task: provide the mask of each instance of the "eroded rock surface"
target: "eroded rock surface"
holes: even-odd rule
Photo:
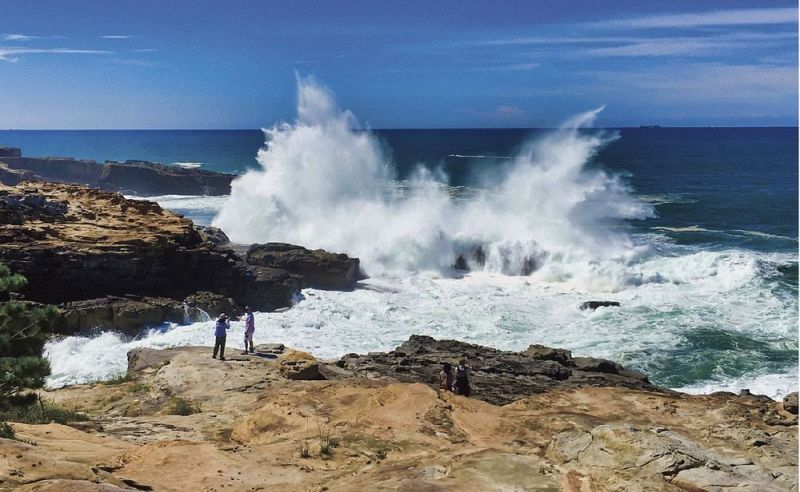
[[[602,359],[574,357],[566,350],[533,345],[523,352],[508,352],[452,340],[436,340],[431,337],[414,335],[395,350],[387,353],[347,354],[337,363],[339,367],[358,374],[386,376],[399,381],[410,382],[421,382],[437,388],[442,363],[447,362],[455,366],[461,358],[466,358],[470,367],[470,380],[475,397],[494,404],[506,404],[522,397],[559,387],[600,386],[615,386],[654,391],[668,391],[650,384],[646,376],[635,371],[627,370],[617,363]]]
[[[323,250],[309,250],[303,247],[284,243],[267,243],[265,244],[254,244],[249,247],[245,258],[248,264],[284,270],[301,278],[302,287],[323,289],[344,290],[353,288],[356,282],[363,277],[359,269],[359,259],[351,258],[344,254],[336,254],[327,252]]]

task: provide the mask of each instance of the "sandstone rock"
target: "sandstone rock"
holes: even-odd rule
[[[157,326],[167,322],[180,323],[184,321],[185,312],[181,303],[167,298],[141,297],[130,296],[124,297],[108,296],[103,298],[69,302],[59,305],[60,313],[55,322],[54,329],[56,333],[69,335],[98,328],[109,330],[117,330],[128,333],[135,334],[139,332],[144,328]]]
[[[734,486],[742,490],[782,490],[783,488],[770,471],[756,464],[752,460],[723,455],[713,451],[687,437],[667,429],[643,428],[628,424],[606,424],[595,427],[589,431],[569,431],[556,435],[548,445],[545,457],[561,464],[569,462],[571,467],[580,469],[588,473],[606,477],[611,469],[612,489],[621,490],[620,486],[613,487],[614,483],[633,483],[647,480],[651,477],[663,477],[665,489],[670,483],[684,490],[717,490]]]
[[[797,415],[798,413],[798,392],[792,392],[784,397],[782,405],[784,410],[792,414]]]
[[[24,183],[12,188],[0,186],[0,261],[27,278],[29,282],[22,292],[28,299],[52,304],[103,297],[131,295],[180,299],[199,291],[208,291],[241,300],[257,310],[268,310],[291,305],[292,296],[298,291],[297,282],[286,272],[249,267],[230,249],[217,247],[203,240],[190,221],[165,210],[153,202],[126,199],[120,195],[78,186],[52,183]]]
[[[650,384],[645,376],[634,371],[629,371],[617,364],[602,359],[572,358],[569,351],[533,345],[524,352],[507,352],[452,340],[437,340],[426,336],[412,335],[409,339],[393,351],[386,353],[372,353],[365,355],[349,354],[342,357],[335,365],[355,374],[381,376],[406,382],[422,382],[438,388],[438,375],[443,362],[457,364],[460,358],[466,358],[470,367],[470,379],[473,397],[495,404],[506,404],[528,395],[538,393],[559,387],[568,388],[587,386],[618,386],[659,391],[667,391]],[[580,367],[573,362],[580,359]]]
[[[344,254],[329,253],[323,250],[309,250],[300,246],[280,243],[252,244],[247,251],[246,260],[248,264],[264,267],[281,269],[302,277],[302,288],[308,287],[321,289],[344,290],[353,288],[356,282],[362,278],[359,269],[359,259],[351,258]]]
[[[181,349],[163,349],[141,348],[137,348],[127,352],[127,371],[133,373],[149,368],[158,368],[168,363],[176,354],[180,353]]]
[[[293,351],[283,355],[280,361],[280,372],[283,377],[293,380],[314,380],[323,379],[319,371],[319,363],[312,355],[301,351]]]
[[[582,310],[590,309],[588,310],[594,310],[600,307],[616,307],[620,306],[620,303],[616,301],[587,301],[580,304],[579,308]]]

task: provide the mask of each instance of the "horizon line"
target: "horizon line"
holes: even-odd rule
[[[104,131],[110,132],[115,131],[262,131],[264,127],[258,128],[129,128],[12,128],[0,129],[0,132],[17,131]],[[715,128],[719,129],[750,128],[800,128],[800,124],[794,125],[700,125],[678,126],[652,125],[622,126],[601,126],[591,127],[586,129],[606,129],[610,130],[625,129],[706,129]],[[360,131],[398,131],[421,130],[439,130],[443,131],[464,130],[557,130],[559,127],[546,127],[541,127],[397,127],[375,128],[356,128],[351,130]]]

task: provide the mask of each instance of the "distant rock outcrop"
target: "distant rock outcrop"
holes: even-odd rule
[[[114,191],[140,195],[164,195],[169,194],[192,195],[226,195],[230,193],[230,184],[235,175],[214,172],[198,169],[190,169],[143,161],[112,162],[98,163],[96,161],[57,157],[22,157],[20,148],[0,147],[0,183],[13,186],[23,181],[46,181],[86,185],[109,191]]]

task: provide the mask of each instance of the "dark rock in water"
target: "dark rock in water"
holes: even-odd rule
[[[619,307],[620,303],[616,301],[587,301],[580,304],[580,309],[583,310],[589,309],[590,310],[594,310],[600,307]]]
[[[0,146],[0,157],[21,157],[21,150],[20,148]]]
[[[618,364],[601,359],[573,358],[569,351],[533,345],[523,352],[508,352],[452,340],[436,340],[427,336],[414,335],[393,351],[386,353],[372,353],[365,355],[347,354],[334,364],[348,373],[363,376],[380,376],[407,382],[422,382],[437,388],[442,363],[447,362],[455,366],[462,357],[468,361],[473,397],[495,404],[506,404],[528,395],[559,388],[572,388],[584,386],[614,386],[665,392],[669,391],[652,385],[645,376],[635,371],[627,370]]]
[[[227,235],[219,228],[208,226],[197,226],[196,224],[195,228],[198,232],[203,240],[203,241],[218,247],[230,247],[231,242]]]
[[[794,415],[798,415],[798,392],[792,392],[784,397],[782,405],[784,410]]]
[[[463,255],[459,255],[455,262],[455,263],[453,267],[458,270],[469,271],[470,269]]]
[[[263,267],[284,270],[301,278],[301,286],[320,289],[341,290],[348,290],[353,288],[358,280],[364,278],[359,269],[359,259],[351,258],[344,254],[336,254],[327,252],[323,250],[309,250],[300,246],[281,243],[252,244],[247,251],[246,260],[248,264]]]
[[[97,328],[120,331],[130,334],[136,334],[146,327],[154,327],[167,322],[181,323],[184,319],[184,309],[182,303],[166,298],[143,297],[129,296],[124,297],[108,296],[102,298],[69,302],[59,305],[60,313],[55,322],[53,329],[57,333],[69,335],[86,332]]]
[[[241,310],[232,298],[206,291],[201,291],[188,296],[184,301],[190,321],[200,321],[206,316],[213,318],[217,316],[221,313],[225,313],[229,315],[233,315]]]
[[[16,173],[24,173],[27,180],[47,181],[78,184],[92,186],[108,191],[117,191],[145,195],[184,194],[182,195],[225,195],[230,193],[230,182],[236,176],[197,169],[189,169],[142,161],[110,162],[100,164],[92,160],[80,160],[69,158],[47,157],[39,158],[21,157],[20,149],[0,147],[0,161],[6,165],[0,172],[0,182],[7,185],[15,185],[20,182]]]

